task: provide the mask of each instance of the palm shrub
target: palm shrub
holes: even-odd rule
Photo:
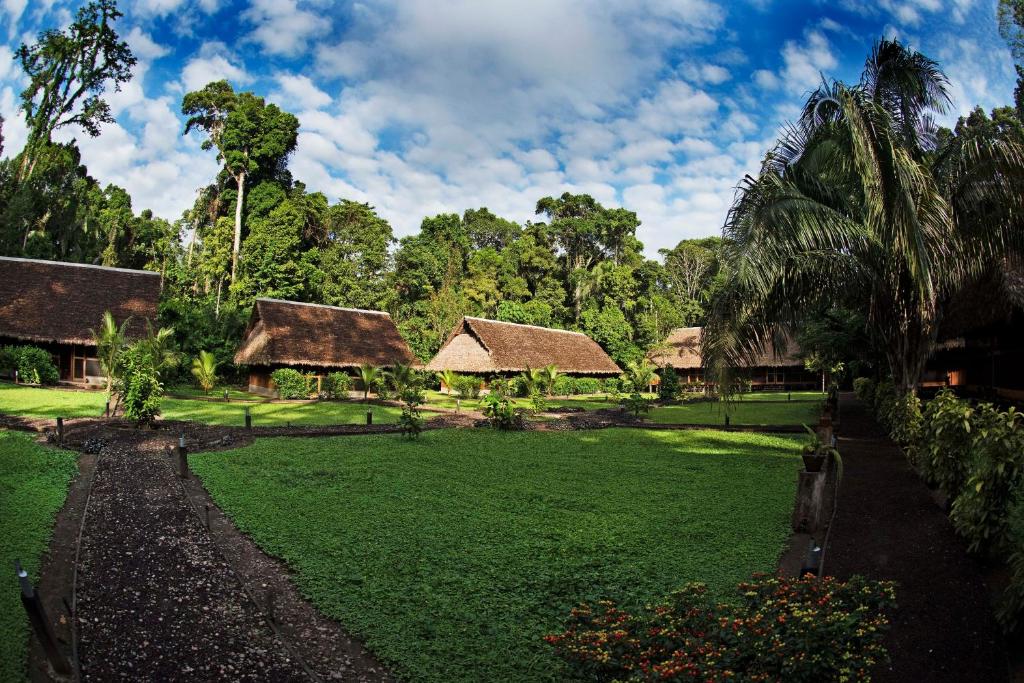
[[[410,365],[398,363],[393,366],[388,374],[389,379],[396,396],[401,397],[407,389],[413,386],[417,380],[415,369]]]
[[[541,369],[541,375],[544,388],[548,397],[552,396],[556,382],[559,377],[559,373],[556,364],[549,364]]]
[[[458,374],[452,370],[448,369],[435,373],[440,382],[447,388],[449,397],[451,396],[458,377]]]
[[[191,371],[192,375],[196,378],[198,384],[203,390],[205,394],[209,394],[215,386],[218,379],[217,372],[219,363],[213,353],[206,351],[200,351],[197,357],[193,359]]]
[[[118,358],[127,345],[126,332],[130,319],[125,319],[119,327],[110,311],[105,311],[102,317],[99,331],[90,330],[94,343],[97,348],[97,357],[106,375],[108,396],[112,392],[115,372],[118,364]]]
[[[542,369],[533,369],[527,366],[527,369],[520,374],[519,378],[520,384],[526,396],[532,396],[534,392],[539,392],[543,386],[544,380],[544,375]]]
[[[1008,248],[1020,246],[1016,221],[1024,194],[1024,154],[1011,132],[965,133],[946,137],[939,148],[934,116],[949,109],[948,81],[935,62],[895,41],[883,40],[875,45],[858,84],[826,83],[808,97],[799,120],[789,127],[766,156],[759,174],[742,180],[723,229],[722,276],[702,337],[702,353],[711,368],[735,367],[779,341],[784,328],[794,329],[824,307],[866,311],[872,344],[884,354],[898,394],[914,393],[926,361],[935,348],[942,302],[999,260]]]
[[[974,411],[969,402],[958,398],[950,389],[942,389],[925,406],[919,440],[916,446],[918,469],[925,481],[936,487],[951,500],[955,499],[962,491],[971,468],[971,444],[974,437],[972,422]]]
[[[646,391],[652,382],[655,375],[655,369],[648,359],[644,358],[639,361],[630,361],[627,366],[626,378],[634,393],[642,393]]]
[[[174,340],[174,327],[153,328],[152,324],[147,321],[147,332],[145,338],[140,342],[147,346],[147,350],[153,361],[156,372],[162,378],[166,378],[167,373],[181,365],[181,355]]]
[[[359,376],[364,392],[364,402],[368,402],[368,396],[370,391],[381,376],[381,370],[373,366],[366,364],[359,366]],[[379,386],[378,393],[379,395]]]

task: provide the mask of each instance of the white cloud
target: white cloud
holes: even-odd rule
[[[280,87],[280,91],[275,96],[289,104],[302,108],[320,109],[332,103],[332,98],[316,86],[308,77],[303,75],[279,74],[276,79]]]
[[[199,51],[198,55],[188,60],[183,69],[178,89],[185,93],[201,89],[211,82],[225,79],[237,86],[249,83],[252,79],[244,68],[233,63],[234,58],[223,43],[217,42],[208,42],[203,45]]]
[[[819,31],[811,31],[806,33],[802,41],[787,41],[782,51],[784,65],[780,77],[791,92],[800,93],[816,88],[820,84],[823,74],[827,77],[829,72],[837,67],[838,61],[833,53],[828,39]]]
[[[300,8],[297,0],[252,0],[250,6],[241,15],[244,20],[256,27],[249,35],[250,39],[259,43],[264,51],[272,55],[294,56],[306,51],[310,39],[324,33],[330,26],[330,22],[323,14]]]

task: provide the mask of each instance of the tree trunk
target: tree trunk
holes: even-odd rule
[[[242,226],[242,209],[244,200],[245,180],[245,173],[243,172],[236,175],[236,181],[238,189],[238,194],[236,200],[235,225],[232,256],[231,279],[231,284],[235,283],[240,250],[240,246]]]

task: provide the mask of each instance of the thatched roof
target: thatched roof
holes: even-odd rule
[[[332,368],[355,367],[365,364],[380,367],[415,363],[415,358],[388,313],[264,298],[256,300],[242,343],[233,360],[239,365],[284,365]]]
[[[119,325],[130,319],[126,333],[131,338],[139,338],[146,332],[146,321],[156,322],[161,283],[159,273],[62,262],[0,257],[0,336],[32,342],[93,345],[92,329],[99,329],[104,311],[110,311]]]
[[[648,353],[648,357],[656,366],[690,370],[702,368],[701,345],[702,327],[686,327],[673,329],[662,346]],[[777,355],[770,350],[762,354],[751,362],[746,363],[744,367],[803,367],[803,361],[798,357],[799,349],[795,341],[789,338],[785,354]]]
[[[426,369],[433,371],[451,370],[470,373],[519,372],[531,368],[540,368],[554,363],[561,373],[584,375],[619,375],[621,370],[595,341],[583,333],[469,317],[465,317],[455,328],[438,354],[427,364]]]

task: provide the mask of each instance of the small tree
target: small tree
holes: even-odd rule
[[[531,395],[535,392],[538,392],[544,381],[543,370],[539,369],[532,369],[528,366],[526,370],[520,374],[521,381],[526,391],[527,395]]]
[[[646,390],[651,383],[655,374],[654,368],[646,358],[639,361],[632,361],[627,364],[627,378],[631,384],[635,393],[640,393]]]
[[[411,365],[396,363],[392,368],[389,374],[390,379],[396,395],[402,397],[406,390],[416,383],[416,372]]]
[[[362,364],[359,369],[359,374],[364,390],[364,402],[367,402],[370,389],[373,384],[381,375],[381,371],[380,369],[367,364]]]
[[[214,388],[218,379],[216,372],[219,364],[214,354],[207,351],[200,351],[198,357],[193,360],[191,372],[203,390],[207,394]]]
[[[559,373],[556,364],[552,363],[541,369],[542,378],[548,397],[551,397],[553,393],[555,383],[559,376]]]
[[[90,330],[94,343],[97,348],[97,355],[107,379],[107,392],[109,396],[112,392],[118,358],[126,346],[126,331],[130,319],[124,320],[119,327],[110,311],[106,311],[103,315],[99,332]]]
[[[438,379],[447,387],[449,396],[452,395],[453,389],[458,377],[457,373],[449,369],[447,369],[437,373]]]
[[[163,390],[151,351],[145,341],[140,341],[124,350],[118,357],[117,377],[115,387],[120,401],[124,407],[124,416],[141,424],[151,423],[160,412],[159,407]]]
[[[146,346],[154,364],[155,371],[162,377],[164,372],[178,367],[181,362],[181,354],[178,350],[174,341],[174,327],[163,327],[155,330],[147,320],[147,335],[143,342]]]

